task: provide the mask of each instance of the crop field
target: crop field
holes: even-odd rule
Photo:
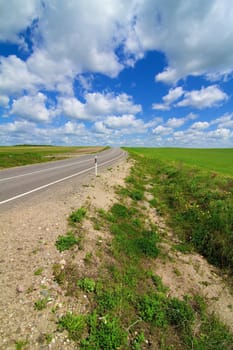
[[[132,148],[130,152],[141,154],[153,159],[158,159],[167,161],[171,161],[177,164],[184,164],[192,166],[199,167],[205,170],[219,173],[225,175],[233,176],[233,148],[225,149],[199,149],[177,148]]]
[[[32,164],[51,161],[56,160],[64,159],[68,157],[79,155],[94,153],[100,151],[104,149],[104,147],[79,147],[71,146],[73,147],[53,146],[23,146],[0,146],[0,169],[23,165]]]

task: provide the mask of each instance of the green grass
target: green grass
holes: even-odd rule
[[[35,301],[34,305],[34,309],[38,311],[40,311],[46,308],[49,300],[47,299],[49,298],[40,298],[42,299],[37,299],[39,300]]]
[[[0,146],[0,169],[13,167],[50,161],[63,159],[71,155],[79,155],[91,153],[106,149],[107,148],[101,147],[80,147],[72,146],[74,147],[54,146],[31,146],[23,145],[21,146]]]
[[[67,235],[62,235],[58,236],[57,240],[55,244],[57,248],[60,252],[67,250],[68,250],[75,245],[79,245],[80,241],[80,238],[76,237],[72,231],[71,231],[66,234]]]
[[[157,159],[172,162],[181,166],[183,164],[199,167],[205,170],[219,173],[228,176],[233,176],[233,148],[225,149],[204,149],[170,148],[125,148],[132,153],[143,155],[149,159]]]
[[[82,207],[80,208],[75,211],[73,211],[69,217],[69,220],[71,224],[80,223],[81,223],[86,215],[87,210],[84,208]]]

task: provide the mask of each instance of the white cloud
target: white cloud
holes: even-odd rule
[[[168,61],[168,66],[156,76],[156,80],[171,83],[190,74],[195,75],[206,74],[212,76],[220,77],[233,71],[233,48],[231,44],[233,39],[233,9],[228,0],[201,1],[197,0],[195,2],[179,0],[175,3],[162,0],[104,0],[78,1],[36,0],[8,1],[0,0],[1,9],[0,40],[18,41],[20,32],[31,26],[34,20],[38,19],[32,32],[33,48],[33,54],[28,60],[28,66],[31,73],[41,78],[46,77],[45,82],[57,81],[56,74],[61,82],[63,77],[67,82],[74,79],[76,75],[85,72],[98,72],[114,77],[127,65],[133,66],[136,60],[140,59],[149,50],[158,50],[164,53]],[[120,56],[117,48],[122,48]]]
[[[123,94],[116,95],[112,93],[101,94],[103,93],[86,93],[84,97],[85,99],[85,103],[81,102],[75,98],[65,97],[60,97],[58,100],[58,108],[60,112],[65,114],[68,117],[85,120],[94,120],[97,118],[105,116],[120,116],[124,114],[136,114],[142,111],[141,105],[137,105],[133,103],[131,96]]]
[[[183,107],[188,106],[200,109],[213,107],[227,100],[229,96],[215,85],[206,87],[202,87],[200,90],[186,91],[181,87],[174,88],[169,90],[168,94],[163,97],[163,104],[153,104],[151,109],[166,110],[170,110],[171,106],[176,107]],[[174,105],[173,102],[177,101],[182,95],[184,98]]]
[[[177,106],[182,107],[189,106],[194,107],[198,109],[209,108],[219,104],[225,101],[228,97],[226,93],[225,93],[215,85],[214,85],[206,87],[202,87],[201,90],[194,90],[189,92],[185,92],[183,100],[177,103]]]
[[[232,59],[233,53],[232,41],[233,35],[233,28],[231,24],[233,21],[233,9],[230,2],[226,0],[203,1],[199,0],[193,1],[185,1],[179,0],[174,3],[161,0],[154,1],[154,8],[149,6],[145,18],[152,16],[148,12],[158,11],[157,22],[151,27],[150,22],[141,24],[144,29],[142,34],[145,38],[152,38],[153,32],[157,32],[157,41],[153,44],[166,54],[169,64],[167,68],[156,76],[156,81],[162,81],[166,83],[174,83],[179,79],[188,75],[216,74],[220,77],[233,69]],[[152,0],[146,2],[152,4]]]
[[[166,105],[169,105],[181,97],[184,93],[184,92],[183,88],[179,86],[179,87],[174,88],[170,89],[167,95],[163,97],[163,100]]]
[[[58,110],[61,114],[65,114],[67,117],[84,120],[87,119],[87,121],[90,117],[86,114],[85,109],[85,104],[82,103],[77,99],[73,97],[69,98],[70,97],[64,98],[66,97],[60,97],[59,100],[58,106]]]
[[[0,95],[0,106],[7,107],[9,103],[9,97],[5,95]]]
[[[171,88],[168,93],[168,94],[163,97],[163,104],[156,104],[156,103],[152,105],[152,109],[163,110],[169,110],[172,103],[177,100],[185,93],[182,87],[177,87],[175,88]]]
[[[211,125],[207,122],[196,122],[192,124],[191,129],[202,130],[207,128]]]
[[[94,126],[94,130],[99,133],[105,134],[118,135],[119,138],[123,135],[137,134],[141,134],[146,132],[148,127],[141,119],[137,119],[134,115],[123,115],[121,116],[109,116],[107,117],[103,120],[95,122]]]
[[[112,129],[131,128],[138,130],[140,130],[140,133],[144,128],[144,122],[140,119],[136,119],[134,115],[123,115],[118,117],[116,116],[111,116],[107,117],[104,121],[104,123],[108,128]]]
[[[153,104],[152,105],[152,109],[156,110],[160,110],[165,111],[170,109],[170,106],[164,105],[166,104],[155,103]]]
[[[187,118],[169,118],[166,124],[169,127],[174,128],[178,128],[180,127],[185,123],[186,119]]]
[[[89,93],[84,96],[87,102],[88,110],[90,114],[101,115],[106,115],[115,114],[120,115],[124,113],[130,113],[135,114],[141,112],[142,108],[141,105],[135,105],[132,100],[132,97],[124,93],[117,95],[112,94],[114,93],[108,93],[104,94],[98,93]]]
[[[48,122],[52,113],[46,106],[46,103],[47,97],[43,94],[40,92],[33,96],[24,96],[18,99],[13,101],[12,108],[10,113],[21,117],[28,120],[40,122]]]
[[[211,125],[218,124],[218,127],[223,128],[233,128],[233,113],[228,114],[228,113],[220,117],[211,121]]]
[[[14,95],[20,93],[24,90],[34,91],[36,86],[38,86],[43,82],[36,75],[29,71],[27,64],[16,56],[13,55],[8,57],[0,57],[0,93],[7,95]]]
[[[232,137],[232,133],[231,130],[230,130],[226,128],[219,128],[213,131],[209,132],[208,136],[211,138],[218,139],[228,139],[231,135]]]
[[[20,38],[18,34],[26,28],[31,25],[31,22],[37,17],[39,10],[39,0],[10,0],[4,1],[6,0],[0,0],[0,11],[1,15],[0,28],[0,41],[10,41],[19,43],[22,42],[22,37]]]
[[[160,135],[166,135],[171,134],[172,130],[172,128],[160,125],[158,126],[152,130],[153,134]]]

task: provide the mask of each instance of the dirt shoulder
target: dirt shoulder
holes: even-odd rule
[[[73,210],[83,206],[93,206],[107,209],[115,200],[115,186],[122,185],[130,167],[126,160],[107,170],[102,170],[99,176],[87,175],[85,179],[78,177],[47,190],[35,197],[24,202],[20,207],[19,202],[11,208],[7,208],[0,213],[0,234],[1,238],[0,257],[0,317],[1,321],[0,330],[0,349],[8,350],[16,348],[16,343],[25,342],[23,349],[74,349],[73,345],[69,341],[64,333],[58,333],[51,341],[47,346],[44,337],[50,337],[56,331],[56,319],[52,312],[59,307],[61,315],[69,301],[60,289],[59,285],[54,281],[52,268],[55,263],[66,261],[66,254],[58,252],[55,246],[57,236],[66,234],[68,228],[67,218]],[[47,296],[49,300],[49,307],[41,311],[35,310],[34,302]],[[91,229],[88,239],[91,240]],[[82,264],[82,258],[79,263]]]

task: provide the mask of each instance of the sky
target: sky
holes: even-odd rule
[[[162,147],[233,147],[233,6],[230,0],[64,0],[0,0],[0,145],[31,144],[131,146]]]

